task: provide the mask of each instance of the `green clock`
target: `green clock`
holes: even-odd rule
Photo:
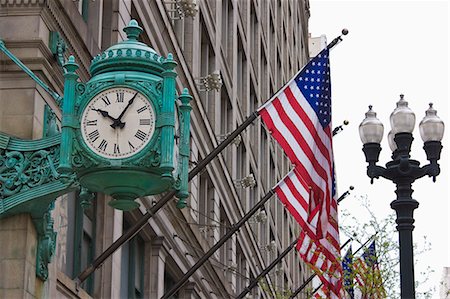
[[[188,181],[190,126],[190,103],[191,97],[186,89],[177,97],[175,68],[177,64],[170,53],[165,59],[153,49],[138,40],[138,36],[143,30],[133,19],[124,29],[128,39],[111,46],[102,53],[93,58],[90,68],[91,78],[87,83],[79,82],[74,57],[70,57],[66,64],[60,158],[58,169],[62,176],[69,177],[75,173],[78,184],[92,192],[100,192],[111,196],[110,206],[122,210],[130,210],[139,206],[135,199],[140,197],[161,193],[175,188],[179,200],[178,207],[186,206],[185,200],[188,196]],[[179,134],[175,135],[177,121],[179,121]],[[175,145],[179,141],[179,149]]]
[[[103,91],[94,96],[87,104],[81,115],[81,135],[84,142],[89,149],[98,156],[108,159],[122,159],[132,157],[144,149],[151,139],[155,131],[155,112],[149,99],[139,91],[130,88],[122,87],[115,87]]]

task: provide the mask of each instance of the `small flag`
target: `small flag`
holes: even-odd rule
[[[352,248],[350,247],[345,256],[342,262],[343,272],[343,282],[344,288],[348,295],[349,299],[354,299],[354,290],[353,286],[354,284],[353,277],[354,279],[353,266],[353,259]]]
[[[383,286],[382,278],[381,273],[378,262],[375,245],[375,241],[373,241],[369,247],[365,251],[360,258],[356,259],[354,266],[355,278],[359,289],[361,293],[361,298],[366,299],[364,298],[377,299],[386,298],[386,292]]]
[[[328,298],[341,298],[339,296],[342,285],[342,267],[340,261],[340,251],[338,227],[335,218],[330,219],[325,238],[320,238],[315,234],[318,223],[318,213],[314,214],[311,220],[308,216],[308,204],[307,199],[308,191],[305,184],[297,170],[293,169],[274,189],[274,190],[283,204],[296,220],[302,228],[297,246],[297,248],[303,260],[313,268],[330,294]]]

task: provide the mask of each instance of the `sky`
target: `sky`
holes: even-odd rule
[[[404,94],[409,106],[416,113],[416,124],[411,157],[425,166],[427,162],[418,126],[424,116],[429,103],[433,102],[438,115],[446,125],[440,162],[441,172],[435,184],[429,177],[420,178],[413,185],[413,198],[420,202],[414,214],[415,221],[414,240],[420,242],[425,235],[431,244],[431,250],[421,254],[415,268],[416,279],[421,279],[420,274],[429,265],[434,272],[425,287],[435,286],[437,290],[432,298],[439,298],[439,284],[444,266],[450,266],[450,252],[449,158],[450,139],[449,132],[449,3],[445,1],[332,1],[310,0],[310,11],[309,30],[312,36],[326,35],[329,44],[346,27],[350,32],[330,53],[333,113],[333,126],[340,125],[345,119],[351,123],[333,139],[337,175],[338,193],[344,193],[351,184],[355,189],[340,205],[340,209],[345,209],[362,221],[365,217],[357,198],[366,195],[375,214],[381,219],[394,212],[389,205],[395,198],[395,184],[381,177],[371,185],[366,173],[366,164],[359,135],[358,128],[369,105],[373,105],[379,119],[383,122],[385,135],[381,144],[382,148],[379,165],[383,165],[390,160],[391,154],[386,137],[391,127],[389,117],[396,106],[400,94]],[[345,241],[348,237],[341,237],[341,242]]]

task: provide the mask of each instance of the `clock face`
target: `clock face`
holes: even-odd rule
[[[93,97],[84,110],[81,119],[81,132],[85,143],[93,152],[102,157],[112,159],[120,159],[130,157],[142,150],[149,142],[155,130],[155,112],[150,102],[142,93],[130,88],[111,88],[100,93]]]

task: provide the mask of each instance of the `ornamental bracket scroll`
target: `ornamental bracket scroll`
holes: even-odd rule
[[[38,237],[36,260],[36,275],[43,280],[48,279],[48,266],[55,251],[56,239],[56,233],[53,229],[53,220],[51,216],[55,198],[64,194],[78,189],[79,185],[74,174],[62,175],[57,171],[60,156],[61,138],[59,133],[52,136],[37,140],[24,140],[10,136],[0,131],[0,218],[22,213],[30,213],[37,231]]]

